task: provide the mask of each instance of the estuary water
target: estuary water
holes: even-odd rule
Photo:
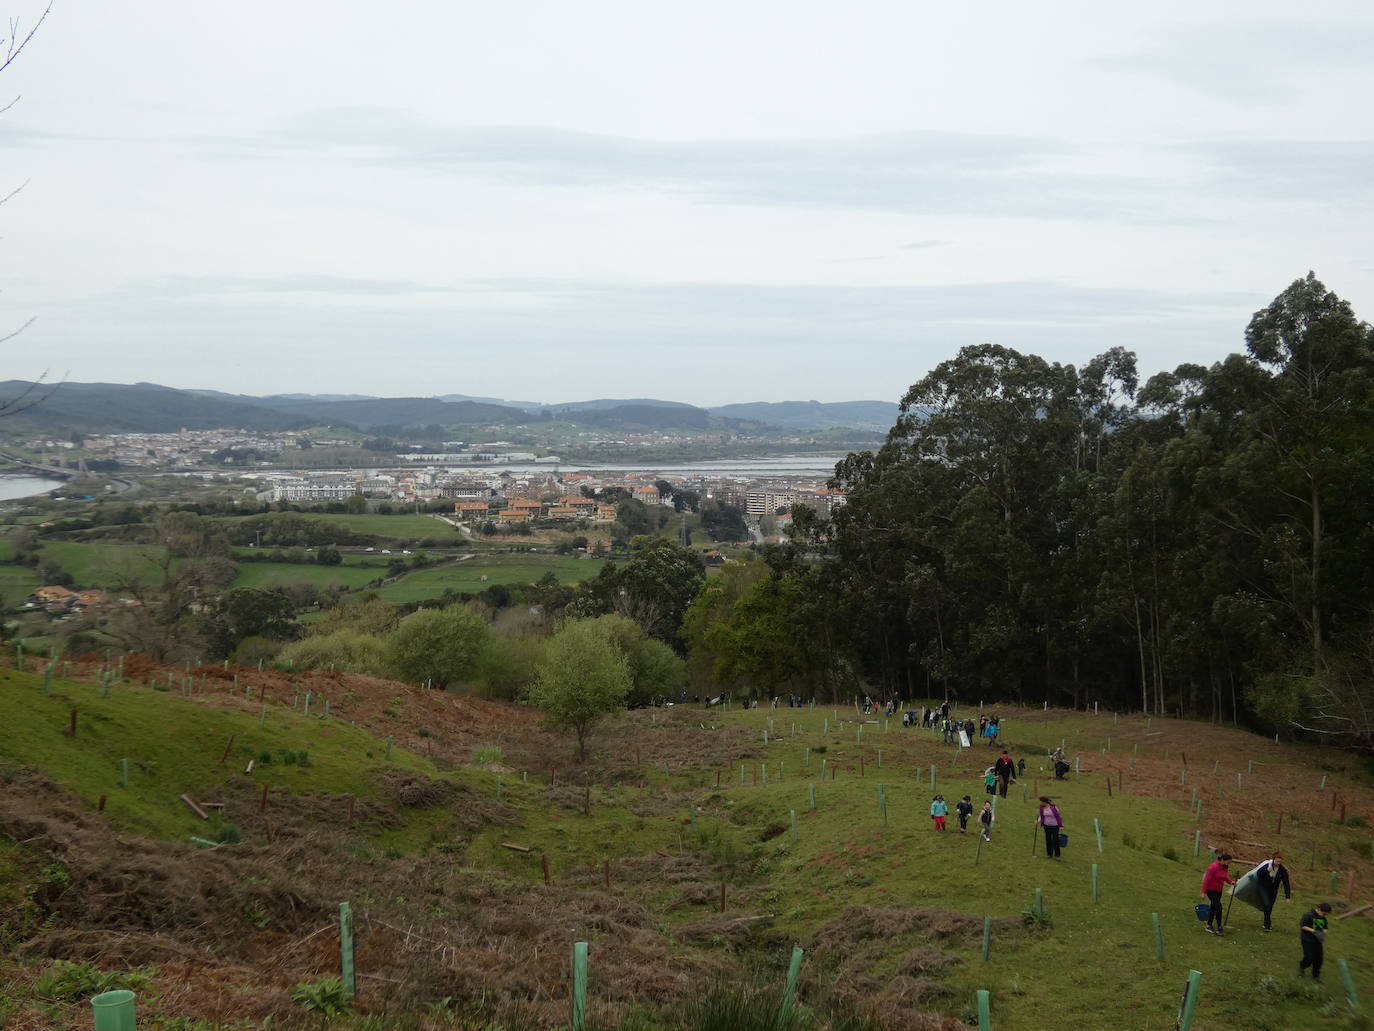
[[[15,500],[45,493],[62,486],[64,481],[45,477],[25,475],[14,475],[12,476],[0,476],[0,501]]]

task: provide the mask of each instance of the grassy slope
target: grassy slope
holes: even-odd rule
[[[1240,904],[1231,915],[1232,935],[1224,940],[1205,935],[1193,913],[1207,856],[1192,858],[1193,822],[1187,804],[1129,795],[1107,798],[1100,776],[1055,784],[1044,774],[1039,785],[1062,806],[1071,843],[1060,864],[1032,854],[1034,797],[1023,803],[1021,785],[999,803],[994,842],[978,852],[977,835],[935,834],[929,816],[929,762],[938,762],[939,790],[952,802],[967,792],[981,809],[981,774],[991,750],[976,748],[950,765],[954,752],[920,730],[865,728],[866,777],[858,778],[854,725],[822,734],[824,713],[781,709],[710,717],[755,725],[760,736],[770,714],[777,732],[767,750],[772,774],[768,787],[739,786],[739,763],[723,777],[724,790],[714,791],[714,776],[699,777],[697,848],[718,851],[715,833],[789,822],[791,809],[798,813],[798,841],[785,834],[768,843],[753,869],[771,889],[769,911],[801,940],[850,905],[934,907],[997,917],[1022,916],[1041,887],[1052,929],[1007,953],[994,940],[990,965],[969,954],[952,975],[954,1013],[968,1017],[976,989],[993,990],[995,1027],[1037,1027],[1052,999],[1057,1022],[1079,1027],[1172,1027],[1172,1016],[1189,969],[1204,971],[1200,1029],[1310,1027],[1314,1002],[1286,996],[1300,954],[1296,926],[1301,912],[1328,895],[1328,867],[1368,871],[1369,836],[1363,831],[1296,825],[1273,845],[1288,849],[1295,901],[1275,907],[1275,933],[1262,935],[1258,912]],[[616,828],[637,826],[628,814],[553,821],[546,839],[533,819],[529,832],[563,867],[592,864],[615,847]],[[1336,957],[1348,959],[1362,994],[1374,993],[1374,926],[1363,918],[1336,924],[1328,942],[1327,986],[1319,998],[1342,1001]],[[1062,735],[1071,749],[1097,749],[1112,731],[1105,720],[1067,719],[1041,728],[1009,728],[1013,755],[1040,755]],[[527,859],[499,849],[496,834],[487,834],[469,854],[515,875],[534,876]],[[1167,960],[1156,960],[1151,913],[1161,915]],[[821,758],[844,765],[836,780],[819,778]],[[889,823],[884,827],[876,802],[879,783],[886,786]],[[649,772],[650,782],[686,788],[683,777],[663,777],[661,769]],[[1221,840],[1215,843],[1248,858],[1262,850]],[[1091,864],[1100,868],[1101,902],[1091,899]],[[808,811],[807,781],[815,778],[819,808]],[[1322,863],[1309,872],[1306,855],[1315,840]],[[1258,989],[1266,974],[1279,980],[1279,995]],[[1104,852],[1098,855],[1091,820],[1102,822]],[[807,743],[828,746],[805,767]],[[1027,772],[1027,794],[1040,761],[1032,759]],[[1264,746],[1253,737],[1231,735],[1254,744],[1257,758]],[[694,834],[686,827],[676,832],[692,847]],[[683,848],[676,834],[660,847]],[[1204,848],[1213,840],[1202,823]],[[884,768],[873,766],[882,748]]]
[[[0,762],[16,765],[33,764],[93,805],[101,794],[108,796],[106,812],[118,828],[155,837],[172,838],[206,834],[207,826],[178,800],[181,793],[207,800],[261,751],[308,751],[310,765],[288,765],[278,758],[254,773],[254,781],[296,793],[353,794],[366,798],[374,793],[376,776],[392,766],[434,774],[432,763],[395,748],[389,762],[383,758],[386,745],[365,731],[338,720],[308,719],[288,704],[269,704],[264,728],[258,729],[260,705],[226,699],[224,708],[131,684],[113,687],[104,699],[95,685],[56,679],[52,696],[43,696],[42,675],[5,670],[0,675],[0,692],[7,718],[0,722]],[[130,789],[119,787],[121,758],[130,758]],[[72,708],[78,711],[77,736],[71,739],[64,734]],[[235,740],[228,764],[218,762],[231,735]]]
[[[1086,767],[1124,769],[1126,793],[1107,796],[1100,772],[1052,786],[1072,836],[1062,864],[1031,856],[1033,808],[1018,784],[1000,807],[993,843],[979,852],[975,835],[934,834],[928,815],[930,762],[938,764],[939,789],[951,800],[967,792],[979,801],[980,772],[992,753],[983,747],[958,756],[927,732],[868,724],[860,737],[843,710],[677,713],[672,729],[648,726],[652,713],[627,717],[643,744],[647,795],[629,783],[596,789],[591,816],[543,804],[541,776],[503,778],[503,797],[523,810],[522,827],[481,830],[466,854],[468,862],[518,880],[540,879],[539,859],[499,847],[513,836],[548,853],[555,875],[660,850],[750,859],[725,877],[752,892],[785,933],[803,941],[850,905],[935,907],[980,915],[1019,916],[1042,887],[1052,929],[1010,945],[993,940],[991,964],[981,964],[976,948],[962,948],[944,1005],[966,1016],[978,987],[994,991],[994,1027],[1035,1027],[1052,1010],[1056,1023],[1083,1028],[1168,1028],[1189,967],[1205,972],[1197,1029],[1314,1027],[1322,1000],[1341,1000],[1335,958],[1347,958],[1363,995],[1374,991],[1374,928],[1365,917],[1332,925],[1327,986],[1313,1002],[1284,992],[1296,982],[1297,916],[1328,892],[1328,869],[1357,871],[1368,882],[1369,832],[1330,824],[1308,760],[1334,772],[1333,785],[1354,798],[1367,789],[1363,775],[1338,753],[1299,752],[1231,731],[1216,730],[1205,762],[1194,750],[1192,768],[1206,805],[1243,772],[1248,784],[1239,792],[1264,821],[1274,816],[1266,783],[1312,782],[1312,804],[1289,818],[1279,839],[1267,828],[1218,839],[1204,818],[1204,839],[1248,857],[1275,843],[1289,854],[1296,900],[1276,908],[1276,933],[1261,936],[1257,912],[1237,905],[1225,940],[1204,935],[1192,913],[1204,859],[1192,858],[1193,821],[1182,786],[1175,801],[1131,794],[1133,778],[1169,781],[1182,766],[1170,735],[1193,726],[1157,719],[1151,732],[1138,720],[1074,716],[1043,723],[1008,720],[1004,742],[1029,759],[1027,790],[1046,749],[1064,740]],[[106,700],[90,685],[59,681],[53,697],[43,697],[40,676],[0,671],[0,762],[36,763],[91,803],[106,793],[111,820],[127,829],[176,839],[208,829],[176,800],[182,791],[208,799],[229,774],[217,761],[230,734],[235,734],[234,769],[262,749],[309,749],[311,766],[262,766],[254,779],[299,792],[370,794],[386,765],[378,738],[340,721],[307,720],[289,706],[271,705],[265,730],[257,729],[258,706],[229,699],[209,705],[141,687],[115,687]],[[768,786],[740,786],[740,764],[666,773],[654,754],[658,743],[717,740],[718,726],[747,726],[769,766]],[[446,831],[442,814],[420,810],[387,843],[421,849]],[[151,763],[151,773],[136,769],[128,792],[118,787],[118,759],[125,756]],[[709,914],[709,905],[659,912],[668,927]],[[758,844],[762,827],[787,824],[795,809],[800,832]],[[495,795],[495,775],[465,768],[452,775]],[[436,774],[428,760],[396,749],[391,765]],[[1162,917],[1168,959],[1155,959],[1150,913]],[[76,739],[60,734],[72,706],[80,711]],[[1092,863],[1101,868],[1102,901],[1090,899]],[[885,827],[876,804],[878,784],[885,784],[889,810]],[[1103,853],[1094,844],[1092,817],[1103,822]],[[1258,989],[1268,974],[1284,989],[1276,994]],[[807,782],[816,784],[818,808],[807,808]],[[1222,764],[1216,779],[1209,776],[1213,754]],[[688,820],[692,804],[700,810],[695,831]],[[1251,757],[1269,765],[1248,774]],[[896,945],[881,964],[896,964]],[[1098,755],[1110,737],[1114,751]]]

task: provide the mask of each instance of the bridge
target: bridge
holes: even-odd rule
[[[0,451],[0,461],[5,461],[22,468],[38,472],[43,474],[65,478],[69,478],[77,475],[77,471],[69,468],[49,466]]]

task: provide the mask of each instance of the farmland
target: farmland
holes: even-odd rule
[[[442,595],[446,591],[475,594],[495,584],[527,584],[536,582],[550,571],[562,584],[573,584],[597,575],[605,561],[551,555],[519,554],[511,555],[489,554],[478,556],[462,562],[413,572],[379,589],[378,594],[387,601],[398,604],[424,600]]]

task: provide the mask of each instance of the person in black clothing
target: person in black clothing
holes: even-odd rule
[[[959,823],[959,832],[962,834],[966,833],[967,823],[973,811],[973,806],[969,795],[965,795],[956,805],[955,809]]]
[[[1324,941],[1328,923],[1327,916],[1332,910],[1331,904],[1324,902],[1303,914],[1300,923],[1300,933],[1303,951],[1303,957],[1299,965],[1298,973],[1300,977],[1305,975],[1306,968],[1311,967],[1313,980],[1320,983],[1320,974],[1324,956]]]
[[[1281,853],[1274,852],[1270,860],[1260,866],[1256,872],[1256,877],[1263,894],[1263,931],[1272,931],[1271,918],[1272,910],[1278,898],[1278,894],[1281,886],[1286,900],[1291,902],[1291,889],[1288,872],[1283,865]]]
[[[1008,753],[1004,750],[994,764],[994,771],[999,782],[999,790],[1001,797],[1007,798],[1009,784],[1015,769],[1014,763]]]

